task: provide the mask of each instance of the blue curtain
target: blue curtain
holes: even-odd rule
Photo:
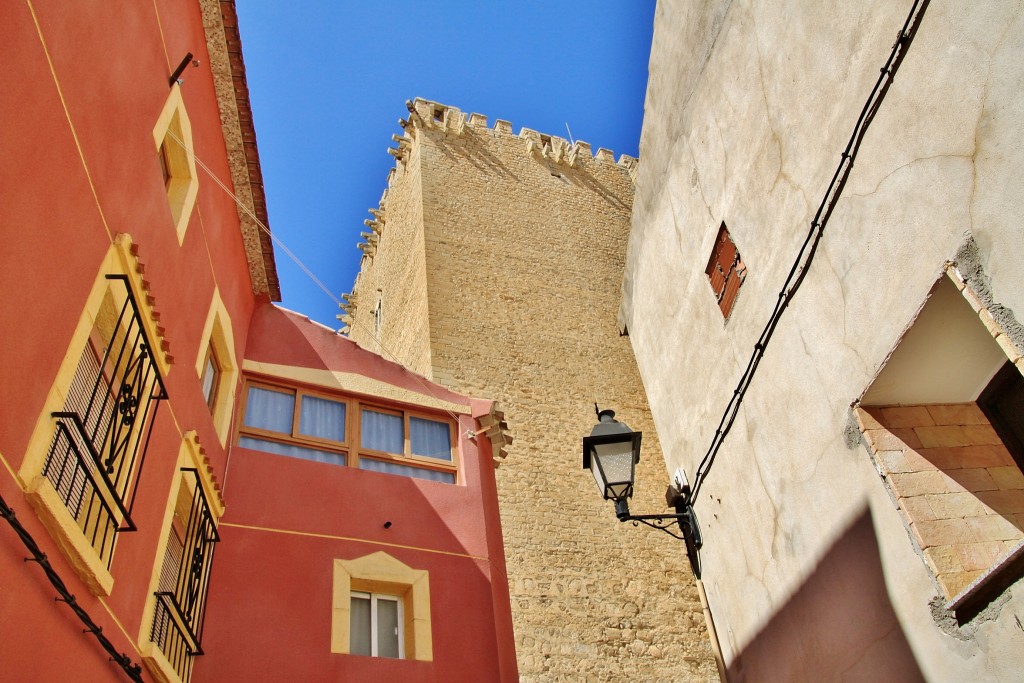
[[[431,457],[451,461],[452,457],[451,452],[450,431],[449,424],[415,417],[410,417],[410,430],[411,452],[416,455]]]
[[[302,434],[341,442],[345,442],[345,427],[346,405],[340,402],[311,396],[303,396],[301,400],[301,408],[299,420],[299,432]]]
[[[295,400],[294,394],[278,392],[252,386],[249,388],[244,425],[252,427],[279,432],[286,434],[291,434]]]
[[[362,410],[361,415],[361,444],[363,448],[375,450],[402,455],[404,450],[403,418],[401,416],[367,410]]]

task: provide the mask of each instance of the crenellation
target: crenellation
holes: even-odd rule
[[[477,113],[471,113],[469,120],[469,125],[473,127],[483,128],[487,128],[487,116]]]

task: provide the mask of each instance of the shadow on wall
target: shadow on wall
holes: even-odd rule
[[[832,546],[806,581],[732,663],[728,670],[732,683],[794,681],[881,681],[904,682],[925,680],[890,602],[883,575],[877,541],[870,512],[866,509]]]

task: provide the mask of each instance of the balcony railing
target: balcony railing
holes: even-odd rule
[[[102,310],[79,361],[63,409],[53,413],[56,423],[55,435],[42,472],[49,480],[93,547],[109,566],[117,532],[136,530],[131,515],[135,492],[159,401],[167,397],[151,344],[147,337],[127,276],[109,274],[106,279],[121,282],[124,288],[123,300]]]
[[[183,681],[188,681],[195,657],[204,654],[201,645],[206,603],[215,545],[220,540],[213,516],[195,468],[181,468],[183,473],[191,475],[195,484],[187,520],[180,520],[184,526],[183,535],[179,540],[173,528],[169,542],[178,544],[174,549],[168,548],[168,561],[178,564],[177,571],[169,574],[174,577],[173,590],[160,590],[155,593],[157,602],[151,637]]]

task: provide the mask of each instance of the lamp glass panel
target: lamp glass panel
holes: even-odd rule
[[[604,477],[600,467],[598,458],[595,449],[592,445],[591,447],[590,466],[598,488],[603,498],[604,497],[606,487]]]
[[[594,452],[603,472],[604,481],[609,485],[609,496],[614,497],[621,497],[632,483],[634,458],[632,451],[632,441],[594,445]],[[622,486],[613,486],[620,483]]]

